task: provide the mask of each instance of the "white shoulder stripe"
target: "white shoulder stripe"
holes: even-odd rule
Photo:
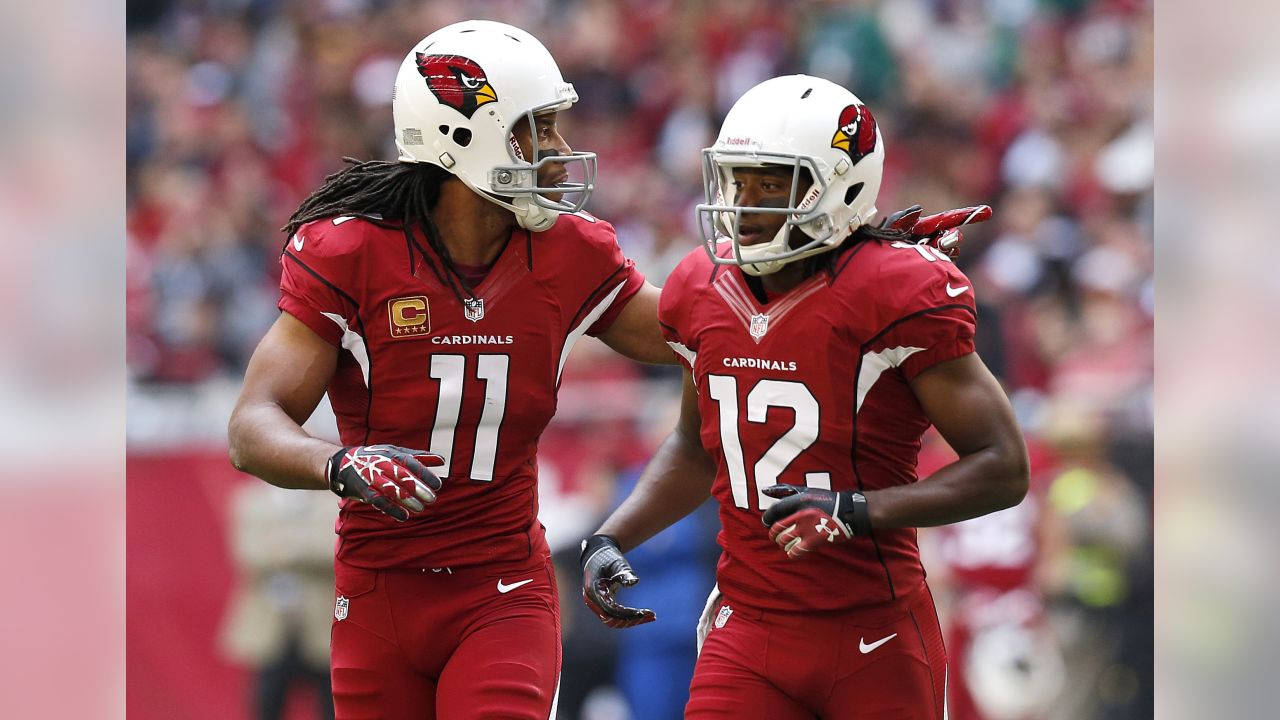
[[[363,337],[349,328],[345,319],[337,314],[324,312],[323,315],[331,320],[341,328],[343,332],[341,343],[342,347],[351,353],[361,369],[366,387],[368,387],[370,367],[366,346]]]
[[[586,332],[611,306],[626,283],[625,278],[595,306],[588,312],[579,325],[572,329],[566,338],[559,361],[556,380],[558,386],[564,365],[574,345]]]
[[[857,391],[855,413],[860,409],[869,391],[884,372],[890,368],[899,366],[905,359],[925,348],[901,346],[894,348],[886,349],[879,352],[869,352],[863,356],[861,367],[857,381]]]
[[[691,368],[695,367],[696,363],[697,353],[693,351],[686,346],[680,343],[667,340],[667,344],[678,354],[686,360]]]

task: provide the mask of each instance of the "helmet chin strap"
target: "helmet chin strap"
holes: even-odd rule
[[[849,233],[843,233],[838,240],[832,239],[795,256],[783,259],[775,259],[775,256],[791,251],[790,241],[793,231],[801,234],[801,237],[812,238],[805,226],[785,223],[772,240],[767,243],[739,248],[743,262],[741,266],[745,273],[755,276],[768,275],[777,272],[790,263],[832,250],[840,244]],[[849,227],[855,228],[862,223],[856,215]],[[758,253],[760,259],[753,261],[752,256]],[[822,222],[821,219],[810,222]],[[752,249],[758,249],[753,254]],[[827,226],[831,225],[828,219]]]
[[[517,204],[525,204],[525,213],[516,212],[517,223],[522,228],[535,232],[540,232],[550,229],[555,223],[560,215],[559,211],[546,208],[538,204],[531,199],[526,199],[523,203],[517,202]]]
[[[507,198],[479,188],[469,185],[477,193],[491,202],[512,212],[521,228],[536,232],[542,232],[551,228],[556,222],[561,212],[538,204],[533,197]]]
[[[771,274],[781,269],[788,262],[771,259],[780,251],[785,252],[787,248],[787,239],[793,226],[785,222],[769,242],[751,246],[739,246],[739,252],[743,260],[742,268],[745,273],[755,276],[759,276]],[[752,262],[752,256],[761,255],[758,261]]]
[[[765,262],[744,264],[740,266],[743,272],[749,275],[758,277],[773,274],[783,267],[785,263],[778,261],[767,261]]]

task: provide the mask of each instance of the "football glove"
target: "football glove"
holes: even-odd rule
[[[764,512],[761,520],[770,530],[770,539],[781,547],[792,560],[826,543],[845,542],[854,537],[870,534],[871,527],[865,497],[857,492],[836,492],[826,489],[780,484],[762,489],[765,495],[779,500]]]
[[[444,459],[436,454],[389,445],[347,447],[334,454],[327,463],[327,472],[330,489],[341,498],[352,498],[370,504],[375,508],[398,521],[407,521],[410,513],[422,512],[426,504],[434,502],[442,481],[426,467],[443,465]]]
[[[991,207],[987,205],[974,206],[949,210],[921,218],[922,208],[918,204],[909,208],[894,213],[886,218],[880,227],[892,230],[909,231],[913,240],[920,244],[931,245],[953,259],[959,255],[963,236],[960,228],[965,225],[983,222],[991,218],[993,212]]]
[[[597,534],[583,542],[580,561],[583,574],[583,599],[588,608],[608,626],[614,628],[627,628],[656,620],[653,610],[632,608],[621,604],[615,599],[615,593],[623,586],[634,586],[639,579],[623,555],[617,542],[613,537]]]

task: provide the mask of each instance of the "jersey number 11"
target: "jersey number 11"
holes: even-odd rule
[[[509,357],[505,355],[481,354],[476,357],[475,377],[484,382],[485,394],[480,420],[477,426],[471,466],[468,477],[473,480],[488,482],[493,480],[499,433],[505,412],[507,396]],[[439,381],[438,404],[430,441],[430,450],[443,456],[446,462],[435,471],[442,478],[450,476],[455,435],[462,405],[463,389],[466,383],[466,357],[462,355],[432,355],[431,360],[430,377]]]

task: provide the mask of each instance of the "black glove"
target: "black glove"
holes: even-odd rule
[[[425,466],[440,466],[445,460],[436,454],[389,445],[347,447],[334,454],[327,463],[327,472],[330,489],[340,497],[356,499],[368,503],[385,514],[399,521],[407,520],[410,512],[421,512],[427,504],[434,502],[442,481]]]
[[[639,579],[623,555],[616,540],[610,536],[597,534],[583,542],[580,560],[583,576],[583,601],[608,627],[619,628],[631,627],[656,620],[656,615],[652,610],[627,607],[617,602],[613,596],[621,586],[634,586]]]
[[[856,492],[836,492],[825,489],[779,484],[762,489],[765,495],[779,500],[764,512],[761,520],[770,530],[770,539],[776,543],[793,559],[826,543],[845,542],[854,537],[870,534],[871,529],[865,496]]]

